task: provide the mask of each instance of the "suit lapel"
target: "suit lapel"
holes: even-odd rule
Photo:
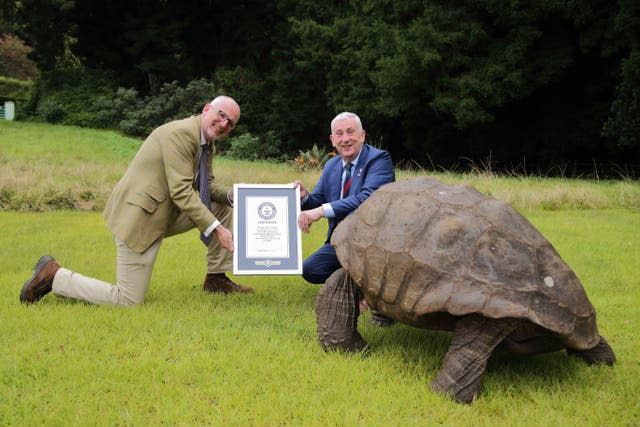
[[[363,145],[359,158],[354,171],[352,173],[352,187],[351,194],[355,194],[359,191],[361,187],[364,174],[365,167],[367,163],[367,159],[369,150],[367,145]]]
[[[335,166],[332,171],[332,176],[330,182],[331,187],[330,188],[330,192],[331,192],[329,200],[336,200],[340,199],[341,186],[342,176],[342,162],[339,158]]]

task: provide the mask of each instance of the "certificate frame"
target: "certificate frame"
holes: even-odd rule
[[[234,207],[233,211],[234,231],[233,275],[302,275],[302,255],[301,234],[297,224],[297,219],[300,213],[300,189],[290,184],[235,184],[233,188],[234,196]]]

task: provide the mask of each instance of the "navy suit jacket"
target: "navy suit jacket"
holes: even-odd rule
[[[352,183],[349,197],[340,199],[342,173],[343,169],[341,157],[337,156],[327,161],[319,180],[309,197],[302,206],[303,210],[312,209],[329,202],[336,216],[329,219],[329,224],[327,238],[328,242],[334,229],[339,222],[354,211],[362,203],[377,189],[385,184],[395,181],[395,174],[390,155],[387,151],[378,149],[365,143],[361,150],[355,169],[352,173]]]

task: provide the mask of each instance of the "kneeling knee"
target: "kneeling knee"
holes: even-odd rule
[[[134,307],[140,305],[145,300],[143,299],[139,299],[128,297],[121,296],[118,300],[118,305],[124,307]]]
[[[308,282],[314,284],[322,284],[326,281],[326,277],[322,275],[309,272],[303,270],[302,277]]]

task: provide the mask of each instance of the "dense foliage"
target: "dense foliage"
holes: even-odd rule
[[[249,133],[242,145],[270,145],[255,157],[290,155],[318,144],[328,146],[329,121],[338,111],[349,110],[361,114],[371,143],[388,148],[397,162],[404,160],[427,166],[456,167],[481,164],[517,172],[592,172],[594,164],[614,163],[631,175],[640,174],[640,87],[640,6],[633,0],[546,0],[537,2],[385,0],[343,1],[279,0],[272,2],[236,1],[93,2],[86,0],[1,0],[0,30],[14,32],[28,43],[45,81],[71,69],[83,75],[86,68],[110,76],[85,98],[84,119],[139,135],[161,122],[200,105],[216,93],[227,93],[239,100],[243,110],[242,126],[235,134]],[[32,110],[34,115],[75,124],[55,84],[44,83]],[[210,95],[192,91],[193,85],[199,89],[210,87]]]
[[[6,101],[4,100],[15,101],[21,103],[29,101],[31,93],[32,82],[0,76],[0,101]]]
[[[0,76],[12,78],[19,80],[30,80],[38,76],[38,70],[35,63],[27,56],[33,50],[28,46],[19,38],[9,33],[0,34]]]

